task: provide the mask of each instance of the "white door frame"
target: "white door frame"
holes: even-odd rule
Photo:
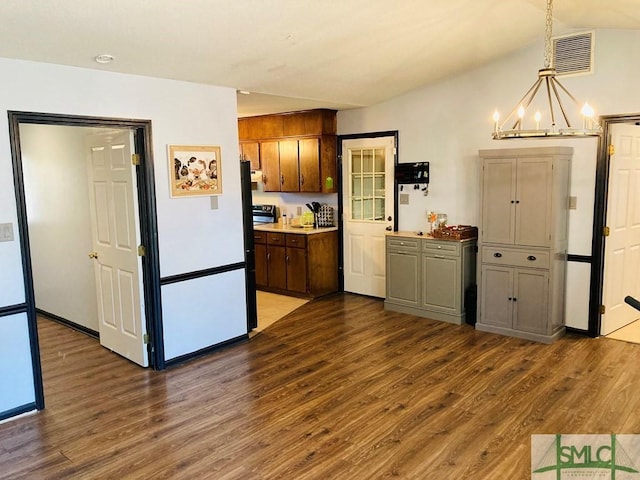
[[[395,146],[394,165],[398,164],[398,130],[389,131],[362,133],[357,134],[339,135],[337,139],[337,152],[338,162],[337,169],[339,182],[338,183],[338,216],[339,238],[339,280],[340,290],[344,292],[344,223],[343,219],[344,211],[344,202],[343,185],[344,179],[342,178],[343,166],[343,158],[342,145],[344,140],[367,139],[386,137],[393,137]],[[394,232],[398,227],[398,207],[397,188],[394,188],[394,199],[393,226]],[[397,186],[394,178],[394,186]]]
[[[134,130],[134,138],[135,148],[141,159],[138,169],[138,181],[137,185],[140,213],[141,242],[145,247],[146,253],[143,262],[145,310],[146,321],[149,338],[150,363],[153,368],[160,370],[165,368],[163,333],[161,315],[159,253],[157,237],[157,221],[155,197],[155,183],[153,161],[150,153],[152,149],[150,120],[144,120],[91,117],[29,112],[9,111],[9,131],[13,168],[14,183],[16,187],[17,222],[19,234],[25,285],[25,303],[11,307],[17,313],[25,313],[27,317],[33,374],[35,399],[33,406],[25,406],[25,412],[34,407],[40,410],[45,406],[38,334],[32,269],[29,248],[29,232],[25,197],[19,127],[20,123],[32,123],[44,125],[58,125],[88,127],[105,127]]]

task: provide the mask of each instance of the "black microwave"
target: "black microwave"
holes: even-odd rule
[[[395,165],[395,179],[398,184],[429,184],[429,162],[419,162],[417,163],[403,163]]]

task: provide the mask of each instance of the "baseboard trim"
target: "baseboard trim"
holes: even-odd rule
[[[244,334],[242,335],[228,340],[215,345],[203,348],[194,352],[173,358],[165,361],[165,366],[168,368],[183,364],[184,363],[223,349],[248,340],[249,338],[248,334]]]
[[[85,334],[95,339],[99,340],[99,332],[61,317],[41,309],[36,308],[36,313],[48,319],[66,326],[80,332]]]
[[[29,403],[0,413],[0,422],[1,422],[7,419],[38,410],[34,401]]]

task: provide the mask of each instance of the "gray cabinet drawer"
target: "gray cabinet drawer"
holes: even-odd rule
[[[433,255],[460,256],[460,243],[451,241],[437,241],[425,239],[422,244],[422,252]]]
[[[523,250],[510,248],[492,247],[486,246],[482,248],[482,262],[490,264],[514,266],[549,269],[550,264],[548,251]]]
[[[410,238],[400,237],[387,237],[387,248],[398,250],[415,251],[417,252],[419,249],[419,240]]]

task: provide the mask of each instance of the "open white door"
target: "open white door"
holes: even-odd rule
[[[344,213],[343,217],[344,263],[344,291],[377,297],[385,298],[385,232],[393,229],[394,196],[393,192],[394,180],[393,176],[394,168],[395,137],[381,137],[345,140],[342,144]]]
[[[98,305],[100,343],[105,347],[142,366],[148,366],[148,357],[144,338],[146,330],[141,282],[141,260],[138,253],[139,228],[135,173],[132,162],[133,131],[124,130],[88,137],[89,161],[90,207],[92,219],[93,251],[88,254],[94,260]]]
[[[610,157],[606,223],[611,233],[605,239],[603,302],[605,310],[601,320],[601,334],[606,335],[624,326],[638,318],[639,314],[634,308],[623,302],[626,295],[640,297],[640,126],[628,124],[613,125],[612,140],[614,152]]]

